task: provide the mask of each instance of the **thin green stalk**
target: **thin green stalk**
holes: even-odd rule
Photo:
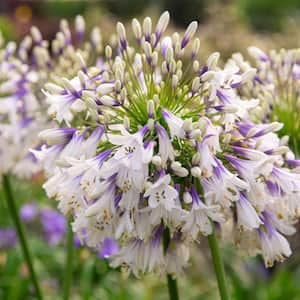
[[[3,175],[3,187],[6,200],[8,208],[15,226],[20,244],[23,254],[25,260],[29,270],[32,282],[34,286],[36,294],[37,299],[41,300],[43,299],[40,287],[34,270],[33,261],[29,250],[27,241],[23,226],[18,213],[16,204],[13,195],[8,175]]]
[[[93,273],[96,262],[96,259],[91,259],[87,261],[86,262],[83,267],[81,274],[80,284],[81,284],[82,299],[85,300],[93,299],[93,296],[91,292],[92,291]]]
[[[230,300],[226,281],[224,267],[221,256],[218,244],[215,233],[215,229],[213,227],[213,232],[212,234],[208,236],[208,240],[215,271],[216,276],[217,278],[220,295],[222,300]],[[212,226],[214,226],[213,223]]]
[[[63,295],[63,299],[65,300],[69,300],[70,298],[70,292],[72,283],[73,273],[73,266],[74,246],[73,233],[71,224],[70,219],[68,223],[67,243],[67,251],[66,262],[64,278]]]
[[[167,274],[167,279],[169,295],[169,299],[172,300],[179,300],[178,290],[177,283],[176,279],[172,278],[173,277],[169,274]]]
[[[179,300],[179,297],[177,283],[176,279],[173,278],[171,274],[167,274],[167,282],[168,286],[169,298],[171,300]],[[167,227],[164,231],[163,236],[163,241],[164,251],[166,252],[168,248],[170,241],[170,233],[168,228]]]

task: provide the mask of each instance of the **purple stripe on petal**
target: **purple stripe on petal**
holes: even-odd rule
[[[122,193],[118,193],[120,194],[117,194],[114,200],[114,204],[115,208],[117,208],[122,198]]]
[[[218,89],[216,93],[217,97],[219,98],[221,102],[226,103],[230,103],[230,99],[225,93]]]
[[[154,230],[154,235],[151,241],[151,245],[154,247],[158,247],[160,245],[162,236],[164,229],[164,225],[162,224],[161,223],[155,231]]]
[[[294,160],[289,159],[285,160],[286,163],[291,166],[296,167],[300,166],[300,160]]]
[[[202,202],[194,186],[192,186],[190,190],[190,192],[192,197],[193,203],[197,204],[198,205]]]

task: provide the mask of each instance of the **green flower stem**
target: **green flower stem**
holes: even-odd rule
[[[172,300],[179,300],[179,297],[177,283],[176,279],[173,278],[171,274],[167,274],[167,281],[168,285],[169,299]],[[168,228],[167,227],[164,231],[163,236],[163,241],[164,251],[166,252],[170,242],[170,233]]]
[[[215,271],[216,276],[217,278],[220,295],[222,300],[230,300],[229,295],[225,277],[224,265],[223,264],[219,248],[216,236],[214,227],[213,228],[213,232],[212,234],[208,236],[208,240]],[[211,225],[214,226],[213,224]]]
[[[29,250],[27,241],[23,226],[18,213],[16,204],[13,195],[8,175],[3,175],[3,188],[8,208],[15,226],[20,244],[23,254],[24,258],[26,262],[30,273],[31,279],[35,289],[37,299],[41,300],[43,299],[40,287],[34,270],[33,261]]]
[[[65,300],[69,300],[70,298],[70,292],[72,283],[73,271],[73,266],[74,246],[73,233],[71,223],[71,219],[70,217],[68,224],[67,243],[67,247],[66,262],[64,278],[63,295],[63,299]]]
[[[169,293],[169,299],[172,300],[179,300],[178,290],[177,283],[176,279],[172,278],[173,277],[169,274],[167,274],[168,289]]]

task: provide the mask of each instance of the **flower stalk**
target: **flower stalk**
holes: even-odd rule
[[[177,280],[173,278],[171,274],[167,274],[167,279],[169,298],[171,300],[179,300],[179,297],[177,284]],[[164,231],[163,236],[163,241],[164,251],[166,252],[170,243],[170,233],[168,228],[167,227]]]
[[[28,245],[25,232],[17,210],[16,204],[13,195],[8,175],[3,175],[3,187],[6,200],[8,208],[15,226],[24,258],[28,267],[32,283],[35,289],[37,299],[41,300],[43,299],[40,287],[36,275],[34,268],[33,261]]]
[[[70,299],[70,292],[72,283],[73,271],[73,266],[74,246],[74,237],[72,228],[71,224],[71,220],[70,219],[68,223],[67,244],[66,262],[64,278],[63,295],[63,299],[66,300]]]
[[[215,229],[213,229],[213,233],[208,236],[208,241],[214,266],[215,272],[217,279],[220,295],[221,299],[224,300],[228,300],[230,299],[226,281],[224,267],[221,256],[220,251],[215,233]]]
[[[169,274],[167,274],[168,289],[169,295],[169,299],[172,300],[177,300],[179,299],[177,283],[176,279],[175,279]]]

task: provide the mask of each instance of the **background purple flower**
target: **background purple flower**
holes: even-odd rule
[[[6,250],[15,247],[17,243],[17,238],[16,231],[12,228],[1,228],[0,231],[0,250]]]
[[[103,242],[102,246],[99,252],[98,251],[98,256],[102,258],[108,258],[113,255],[119,252],[119,246],[115,239],[111,238],[105,238]]]
[[[34,203],[31,203],[25,204],[21,207],[20,214],[21,217],[24,222],[30,222],[34,220],[37,216],[39,212],[39,209],[36,203],[32,202]]]
[[[66,233],[66,220],[64,216],[57,212],[53,210],[48,208],[45,208],[41,210],[40,216],[41,222],[47,243],[50,245],[57,245],[62,239]]]

